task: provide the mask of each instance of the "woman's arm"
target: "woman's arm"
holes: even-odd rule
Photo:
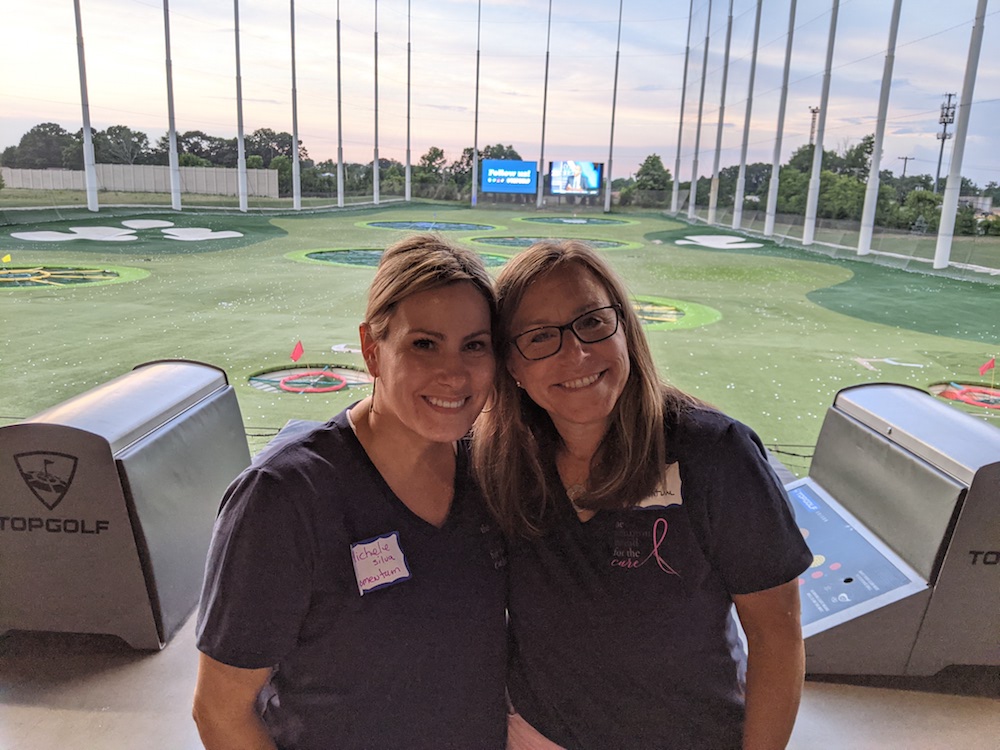
[[[194,697],[193,716],[203,744],[206,750],[276,750],[276,746],[260,718],[256,708],[256,698],[272,672],[271,668],[255,669],[245,669],[229,666],[201,653]]]
[[[732,596],[748,642],[746,717],[743,738],[743,750],[780,750],[786,747],[792,731],[799,705],[805,669],[804,645],[802,640],[798,579],[755,593]]]

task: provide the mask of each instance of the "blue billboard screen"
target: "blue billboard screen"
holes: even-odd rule
[[[490,159],[482,161],[480,165],[481,177],[481,192],[534,194],[537,190],[537,171],[536,166],[533,162],[510,160],[494,160]]]

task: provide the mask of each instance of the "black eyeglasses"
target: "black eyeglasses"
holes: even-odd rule
[[[541,360],[554,355],[560,351],[563,339],[563,332],[570,330],[581,343],[596,343],[611,337],[618,331],[620,317],[620,305],[610,305],[591,310],[584,313],[567,324],[559,326],[544,326],[528,330],[514,337],[513,342],[522,356],[529,360]]]

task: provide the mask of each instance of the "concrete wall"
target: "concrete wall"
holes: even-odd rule
[[[95,169],[99,191],[170,193],[170,171],[168,166],[108,164],[96,164]],[[64,170],[54,169],[32,170],[3,167],[0,170],[6,187],[48,190],[85,190],[84,172],[79,170]],[[213,167],[180,167],[181,193],[209,195],[238,195],[238,173],[236,169]],[[278,176],[276,170],[247,169],[247,190],[250,197],[278,198]]]

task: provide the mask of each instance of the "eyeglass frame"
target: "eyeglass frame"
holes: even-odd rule
[[[607,340],[616,334],[621,327],[622,319],[622,308],[619,302],[585,311],[568,323],[563,325],[552,325],[538,326],[524,331],[516,336],[512,337],[511,342],[523,358],[529,361],[541,361],[556,355],[561,351],[564,339],[564,334],[567,330],[571,332],[581,344],[592,344]],[[613,331],[607,335],[600,338],[588,341],[583,339],[574,327],[577,322],[589,315],[607,309],[615,310],[615,326]],[[544,329],[555,329],[559,331],[559,343],[557,348],[550,354],[534,358],[527,356],[518,344],[518,340],[526,335]]]

